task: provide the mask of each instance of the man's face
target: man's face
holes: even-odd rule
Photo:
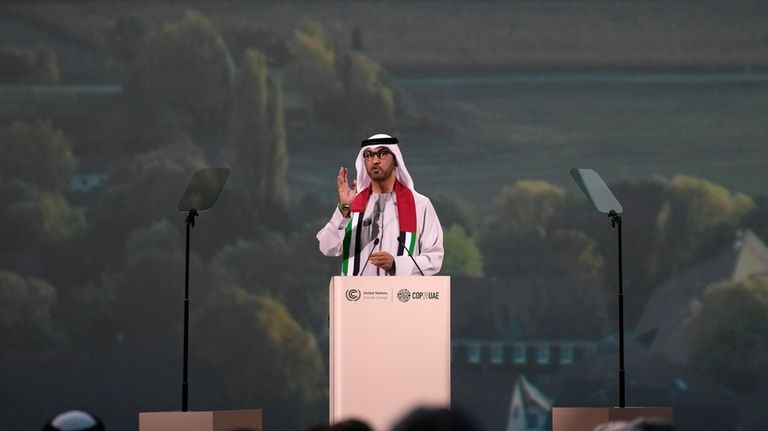
[[[393,174],[396,164],[395,155],[385,147],[380,147],[366,149],[363,154],[366,169],[368,174],[372,179],[372,180],[377,182],[387,180]]]

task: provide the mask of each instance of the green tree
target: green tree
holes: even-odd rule
[[[31,48],[24,48],[6,45],[0,47],[0,82],[7,83],[46,83],[59,81],[60,73],[57,56],[49,47],[39,44]]]
[[[233,179],[237,187],[242,188],[253,202],[261,201],[265,195],[266,189],[264,177],[269,161],[266,150],[268,137],[268,116],[267,112],[269,95],[268,82],[268,71],[266,59],[260,52],[253,50],[246,50],[236,82],[236,89],[230,123],[230,137],[225,156],[233,168]]]
[[[193,136],[188,125],[171,109],[163,102],[131,89],[127,88],[115,106],[107,112],[94,113],[101,122],[93,127],[100,127],[102,132],[111,138],[103,143],[103,148],[106,153],[116,156],[120,161],[179,141],[191,139]]]
[[[336,101],[341,107],[348,107],[348,118],[361,128],[369,128],[373,127],[384,128],[390,127],[394,122],[397,109],[395,91],[384,81],[382,68],[364,54],[359,52],[352,52],[345,55],[349,58],[349,70],[346,74],[349,78],[345,86],[346,90],[342,100]]]
[[[172,225],[168,220],[161,220],[133,230],[125,241],[125,257],[128,264],[133,263],[148,256],[157,255],[173,255],[181,252],[180,248],[181,237],[177,228]]]
[[[621,202],[625,210],[623,236],[624,244],[631,244],[632,259],[624,259],[624,283],[626,288],[631,290],[638,297],[648,297],[650,291],[664,276],[667,267],[660,255],[665,233],[668,228],[668,211],[665,207],[669,192],[666,180],[656,178],[637,182],[625,182],[609,185],[614,193]],[[616,234],[611,230],[604,216],[596,214],[590,203],[585,202],[569,211],[569,216],[559,221],[559,225],[569,224],[584,230],[589,237],[597,240],[599,253],[605,257],[606,280],[614,287],[617,276]],[[643,304],[627,304],[628,321],[632,321],[642,310]]]
[[[752,200],[746,195],[733,193],[718,185],[704,179],[684,176],[670,178],[653,178],[640,181],[612,184],[611,188],[621,202],[625,211],[623,232],[625,248],[631,245],[631,259],[624,259],[624,288],[636,298],[647,298],[654,287],[679,270],[723,250],[733,240],[736,230],[742,226],[754,207]],[[589,237],[598,241],[597,250],[605,259],[605,276],[612,291],[618,278],[617,269],[616,236],[607,227],[607,222],[596,215],[593,209],[585,204],[581,207],[575,207],[556,222],[559,227],[568,225],[585,231]],[[627,324],[632,325],[639,316],[645,305],[641,300],[626,303],[625,314]]]
[[[123,267],[105,274],[102,279],[102,285],[106,292],[113,292],[117,328],[129,345],[158,346],[168,342],[176,342],[180,336],[181,308],[184,284],[184,257],[181,245],[183,241],[178,231],[166,221],[159,221],[133,230],[125,241],[124,252],[125,259]],[[192,256],[193,268],[200,266],[200,261]]]
[[[121,16],[116,19],[112,27],[106,29],[105,42],[105,50],[107,54],[108,60],[107,66],[119,74],[125,79],[131,79],[130,70],[135,67],[135,62],[139,57],[148,47],[151,36],[155,30],[151,24],[142,18],[134,15]]]
[[[18,180],[14,180],[7,183],[0,184],[0,201],[3,205],[0,209],[0,243],[4,244],[3,253],[14,253],[27,256],[33,255],[41,248],[47,248],[60,244],[64,241],[84,231],[85,223],[82,216],[72,210],[67,202],[61,195],[43,190],[33,184]]]
[[[306,405],[318,404],[324,395],[325,379],[322,359],[313,337],[301,328],[282,304],[268,297],[254,295],[238,288],[223,288],[209,296],[192,319],[191,330],[197,340],[192,346],[192,357],[203,374],[204,385],[207,389],[203,397],[207,402],[216,405],[242,407],[257,405],[273,412],[273,417],[279,418],[291,428],[302,426],[303,411],[307,409]]]
[[[308,22],[295,31],[290,46],[293,62],[289,69],[289,82],[305,94],[312,108],[316,119],[327,123],[343,125],[353,129],[376,127],[388,127],[404,108],[398,104],[399,98],[392,82],[387,77],[379,65],[361,52],[352,50],[349,45],[350,38],[346,32],[336,24],[329,33],[318,22]]]
[[[479,278],[483,276],[483,257],[479,248],[472,237],[468,236],[462,227],[454,224],[444,232],[444,242],[445,256],[441,272],[450,275],[457,276],[461,275],[473,278]]]
[[[288,203],[287,166],[288,162],[288,153],[282,99],[282,88],[278,81],[270,79],[265,56],[257,51],[248,49],[245,53],[236,84],[237,89],[230,124],[230,137],[226,152],[226,158],[233,167],[233,174],[236,185],[249,200],[247,205],[268,207],[272,212],[280,212],[286,210]]]
[[[53,327],[52,312],[57,300],[56,290],[46,281],[35,278],[25,278],[18,273],[7,271],[0,271],[0,335],[3,341],[3,351],[14,349],[33,349],[45,347],[51,340]]]
[[[768,195],[760,195],[755,197],[754,198],[755,208],[749,213],[745,219],[745,225],[754,231],[758,236],[764,240],[768,240]]]
[[[313,234],[321,225],[311,224],[289,234],[274,232],[261,233],[257,240],[240,240],[221,249],[212,260],[212,266],[227,274],[242,288],[253,294],[270,296],[282,302],[304,327],[321,330],[327,315],[327,281],[329,277],[338,273],[340,263],[334,259],[328,259],[317,252],[317,244]],[[301,262],[302,271],[295,271],[296,262]]]
[[[443,226],[448,226],[457,225],[461,226],[468,235],[472,235],[477,229],[476,215],[472,207],[456,196],[443,193],[440,193],[431,198],[432,203],[438,215]]]
[[[691,323],[692,328],[690,362],[694,368],[733,390],[741,392],[758,392],[768,388],[768,381],[764,371],[768,365],[768,284],[768,280],[758,275],[742,281],[728,281],[711,286],[707,289],[702,306],[695,315]]]
[[[287,274],[291,274],[294,263],[291,258],[293,250],[285,236],[277,232],[267,232],[257,241],[240,239],[235,243],[224,247],[216,255],[213,260],[214,265],[218,265],[232,272],[239,286],[254,294],[267,295],[282,299],[287,290],[283,283]]]
[[[121,16],[115,20],[114,24],[105,30],[104,45],[108,69],[120,77],[124,90],[112,108],[106,112],[98,112],[93,124],[111,137],[103,143],[109,146],[107,151],[114,154],[125,155],[136,154],[153,149],[180,139],[189,137],[192,121],[190,112],[177,104],[179,99],[154,90],[159,87],[165,84],[152,81],[155,77],[166,79],[164,72],[151,69],[166,67],[162,62],[172,63],[182,61],[179,56],[157,59],[165,54],[155,52],[172,42],[163,29],[137,16]],[[199,71],[196,63],[190,73],[197,74],[194,78],[204,79],[205,73]],[[175,88],[165,88],[166,92],[185,91]],[[185,74],[175,78],[181,81],[189,77]],[[204,57],[207,53],[199,52],[198,57]],[[194,63],[202,60],[186,59]],[[165,44],[158,43],[161,39],[166,40]]]
[[[547,252],[551,257],[553,261],[558,262],[559,269],[563,274],[572,279],[601,280],[603,276],[604,261],[598,249],[597,242],[580,230],[567,229],[552,230],[546,239],[547,245]]]
[[[70,337],[69,342],[85,352],[104,352],[119,345],[129,353],[146,357],[148,362],[153,358],[166,362],[176,356],[180,345],[185,275],[184,241],[181,232],[182,226],[163,219],[132,229],[121,243],[104,238],[111,248],[107,252],[117,256],[106,264],[95,265],[102,269],[88,282],[69,287],[62,295],[62,307],[69,312],[62,316],[62,325]],[[231,285],[229,276],[207,265],[196,252],[201,244],[197,244],[190,256],[190,295],[193,313],[211,291]],[[94,269],[88,268],[90,275]],[[147,365],[145,369],[155,366]]]
[[[129,230],[135,227],[145,225],[159,219],[174,219],[178,214],[176,204],[192,174],[207,165],[206,159],[202,151],[191,143],[182,141],[170,144],[157,149],[133,157],[113,167],[109,172],[109,179],[100,201],[93,210],[93,221],[108,222],[115,227],[125,227]]]
[[[221,122],[229,106],[232,80],[232,63],[221,35],[201,12],[188,11],[180,21],[168,24],[152,35],[144,51],[139,54],[135,64],[135,75],[139,91],[146,96],[158,99],[175,112],[187,127],[199,129],[213,128],[218,130],[223,127]]]
[[[93,248],[84,263],[94,267],[101,268],[119,264],[123,256],[114,250],[120,250],[130,231],[138,227],[146,226],[158,220],[177,220],[179,225],[183,225],[184,215],[176,211],[176,205],[193,173],[207,165],[206,160],[201,150],[188,142],[183,141],[166,145],[162,147],[133,157],[113,167],[108,173],[109,179],[97,204],[89,212],[89,235]]]
[[[587,236],[584,232],[569,226],[558,225],[559,215],[571,207],[565,190],[545,182],[523,180],[504,187],[496,197],[482,245],[483,253],[486,258],[488,275],[501,276],[528,276],[536,274],[541,276],[560,275],[575,278],[599,280],[602,276],[603,260],[598,251],[596,242]]]
[[[84,301],[107,306],[111,314],[105,329],[114,331],[132,351],[149,354],[169,355],[158,348],[165,345],[178,346],[181,335],[182,309],[185,279],[185,256],[180,228],[166,220],[160,220],[132,230],[124,241],[122,265],[107,269],[98,282],[103,296],[99,298],[82,297]],[[230,277],[207,265],[195,252],[190,255],[190,296],[193,300],[192,313],[196,313],[197,307],[209,300],[215,289],[231,286]],[[91,335],[100,340],[105,339],[105,335],[93,331]],[[77,293],[87,295],[95,293],[86,289]],[[96,313],[97,321],[103,320],[104,314]]]
[[[36,184],[46,190],[57,192],[65,191],[75,170],[76,161],[69,144],[61,131],[54,128],[50,121],[42,121],[38,120],[30,123],[15,122],[8,126],[0,126],[0,182],[6,182],[17,179]]]
[[[489,234],[494,236],[515,235],[520,235],[532,232],[544,232],[548,223],[557,213],[565,207],[567,195],[564,189],[540,180],[522,180],[510,185],[504,186],[494,200],[494,206],[488,222]]]
[[[738,193],[733,194],[723,187],[704,179],[685,176],[675,176],[669,182],[670,196],[659,217],[666,218],[663,234],[664,240],[663,248],[669,252],[662,258],[677,265],[686,265],[702,257],[719,251],[723,244],[733,239],[734,232],[749,212],[755,208],[751,197]]]
[[[284,116],[282,87],[278,81],[270,80],[270,93],[268,109],[268,116],[270,131],[267,146],[267,162],[265,171],[266,199],[268,206],[275,208],[287,209],[289,199],[289,193],[287,180],[288,158],[288,151]]]
[[[307,22],[293,32],[293,37],[289,45],[293,60],[288,72],[292,83],[299,88],[308,99],[315,100],[328,100],[341,91],[340,84],[337,79],[336,64],[336,51],[322,25],[317,22]]]

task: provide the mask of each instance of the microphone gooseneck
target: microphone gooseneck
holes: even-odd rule
[[[361,270],[358,274],[358,275],[362,275],[369,262],[370,257],[373,252],[374,252],[376,247],[379,243],[380,239],[378,237],[374,239],[374,244]]]
[[[422,276],[424,276],[425,275],[416,261],[408,248],[405,244],[403,239],[399,236],[397,238],[398,241],[403,247],[419,271]]]

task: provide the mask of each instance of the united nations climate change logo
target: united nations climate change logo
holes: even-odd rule
[[[357,301],[361,298],[360,291],[357,289],[348,289],[346,292],[346,299],[350,301]]]
[[[411,294],[409,290],[405,289],[402,289],[398,291],[397,295],[398,299],[402,302],[408,302],[411,298]]]

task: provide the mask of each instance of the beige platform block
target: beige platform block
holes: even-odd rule
[[[376,430],[387,430],[404,415],[417,406],[450,406],[450,278],[445,276],[426,277],[334,277],[330,285],[329,340],[329,419],[331,423],[352,418],[362,419]]]
[[[189,412],[139,412],[139,431],[232,431],[237,430],[262,431],[262,409],[247,410],[207,411]]]
[[[626,407],[622,408],[616,407],[552,407],[552,431],[593,431],[596,426],[605,423],[615,421],[629,421],[639,418],[663,418],[671,422],[674,420],[673,409],[670,407]]]

